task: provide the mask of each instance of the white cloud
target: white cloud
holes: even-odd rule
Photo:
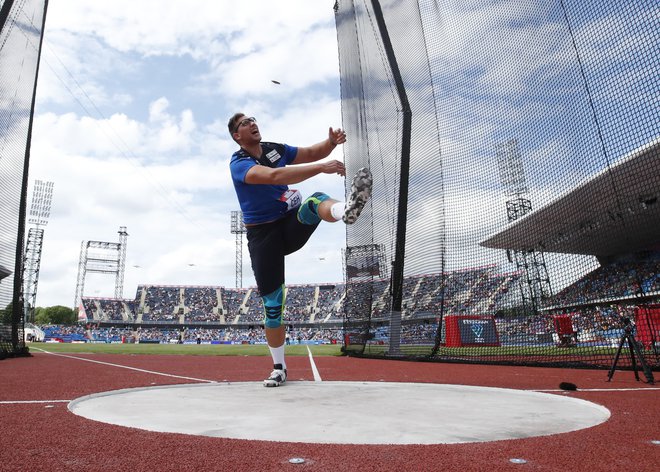
[[[135,52],[141,55],[169,55],[176,56],[190,54],[201,60],[207,60],[209,46],[213,46],[218,54],[218,45],[223,44],[223,54],[248,55],[266,45],[285,41],[301,32],[332,21],[332,5],[323,5],[303,0],[237,2],[196,0],[186,2],[145,0],[138,2],[119,0],[113,3],[77,1],[71,0],[59,5],[50,5],[48,15],[48,27],[56,31],[68,31],[82,36],[98,38],[112,48],[121,52]]]

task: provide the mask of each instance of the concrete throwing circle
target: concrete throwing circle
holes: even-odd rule
[[[571,397],[527,391],[486,387],[417,383],[375,382],[316,382],[296,381],[277,388],[264,388],[259,382],[192,384],[126,389],[89,395],[70,402],[68,408],[73,413],[96,421],[154,431],[239,439],[307,443],[350,444],[442,444],[480,442],[541,436],[578,430],[599,424],[609,419],[610,411],[599,405]]]

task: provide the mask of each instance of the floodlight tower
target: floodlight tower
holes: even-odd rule
[[[119,237],[119,259],[118,270],[115,282],[115,299],[123,298],[123,287],[125,268],[126,251],[128,234],[125,226],[121,226],[118,231]]]
[[[34,322],[34,316],[41,257],[42,251],[44,230],[40,227],[47,225],[50,214],[54,184],[53,182],[44,182],[40,180],[36,180],[34,186],[28,220],[29,224],[34,225],[34,227],[29,228],[23,264],[23,284],[24,317],[25,321]]]
[[[231,211],[231,233],[236,235],[235,252],[235,261],[236,265],[235,272],[235,282],[236,288],[242,288],[242,249],[243,245],[242,240],[242,235],[246,233],[247,231],[243,221],[242,211]]]
[[[126,249],[128,233],[125,226],[121,226],[119,230],[119,243],[96,241],[82,241],[81,246],[76,291],[74,303],[74,309],[78,307],[82,299],[84,292],[85,279],[88,272],[111,275],[115,275],[115,298],[122,298],[123,294],[123,285],[125,266]]]
[[[507,198],[506,207],[507,219],[510,223],[532,211],[532,205],[530,200],[522,196],[528,193],[525,173],[517,139],[511,139],[496,145],[496,154],[500,175],[500,180]],[[511,251],[513,255],[517,269],[522,275],[520,284],[523,304],[534,312],[538,311],[542,300],[551,296],[551,287],[543,252],[537,251],[533,248]]]

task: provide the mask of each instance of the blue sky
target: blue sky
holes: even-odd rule
[[[141,1],[93,2],[66,0],[49,3],[35,113],[30,180],[55,181],[52,213],[45,232],[37,301],[38,306],[73,305],[81,240],[117,242],[119,226],[127,226],[128,236],[124,297],[133,298],[138,284],[209,285],[235,286],[235,237],[230,232],[230,212],[239,208],[228,171],[228,160],[236,147],[226,131],[226,121],[237,110],[257,117],[264,139],[304,146],[326,139],[328,126],[341,127],[338,57],[332,3],[297,0],[278,2]],[[323,224],[305,249],[289,258],[287,277],[289,283],[329,282],[342,280],[340,252],[345,240],[344,226]],[[305,194],[318,190],[343,198],[344,180],[336,176],[320,176],[297,187]],[[85,296],[114,296],[114,277],[87,274]],[[243,252],[243,286],[254,285],[246,245]],[[331,157],[343,160],[340,148]]]

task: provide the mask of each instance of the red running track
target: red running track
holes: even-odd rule
[[[603,424],[580,431],[542,437],[471,444],[392,446],[305,444],[227,439],[152,432],[104,424],[76,416],[68,411],[66,402],[84,395],[123,388],[188,383],[192,380],[161,376],[155,372],[214,381],[255,381],[257,386],[270,369],[269,359],[262,357],[227,357],[74,354],[67,356],[36,353],[31,357],[0,361],[0,470],[69,471],[150,471],[154,470],[227,471],[459,471],[660,471],[660,445],[651,442],[660,439],[660,388],[636,380],[630,371],[616,372],[611,382],[606,382],[608,371],[422,363],[320,356],[314,360],[323,380],[427,382],[538,390],[558,390],[559,382],[573,382],[580,388],[575,392],[554,392],[602,404],[612,412],[611,418]],[[306,357],[288,357],[289,380],[314,380],[309,361]],[[304,458],[303,464],[289,464],[290,458]],[[523,458],[527,463],[513,464],[511,458]],[[359,429],[360,424],[347,424],[346,428]],[[117,366],[127,366],[143,370],[131,370]],[[102,363],[83,361],[75,358],[94,360]],[[296,415],[294,402],[290,415]]]

